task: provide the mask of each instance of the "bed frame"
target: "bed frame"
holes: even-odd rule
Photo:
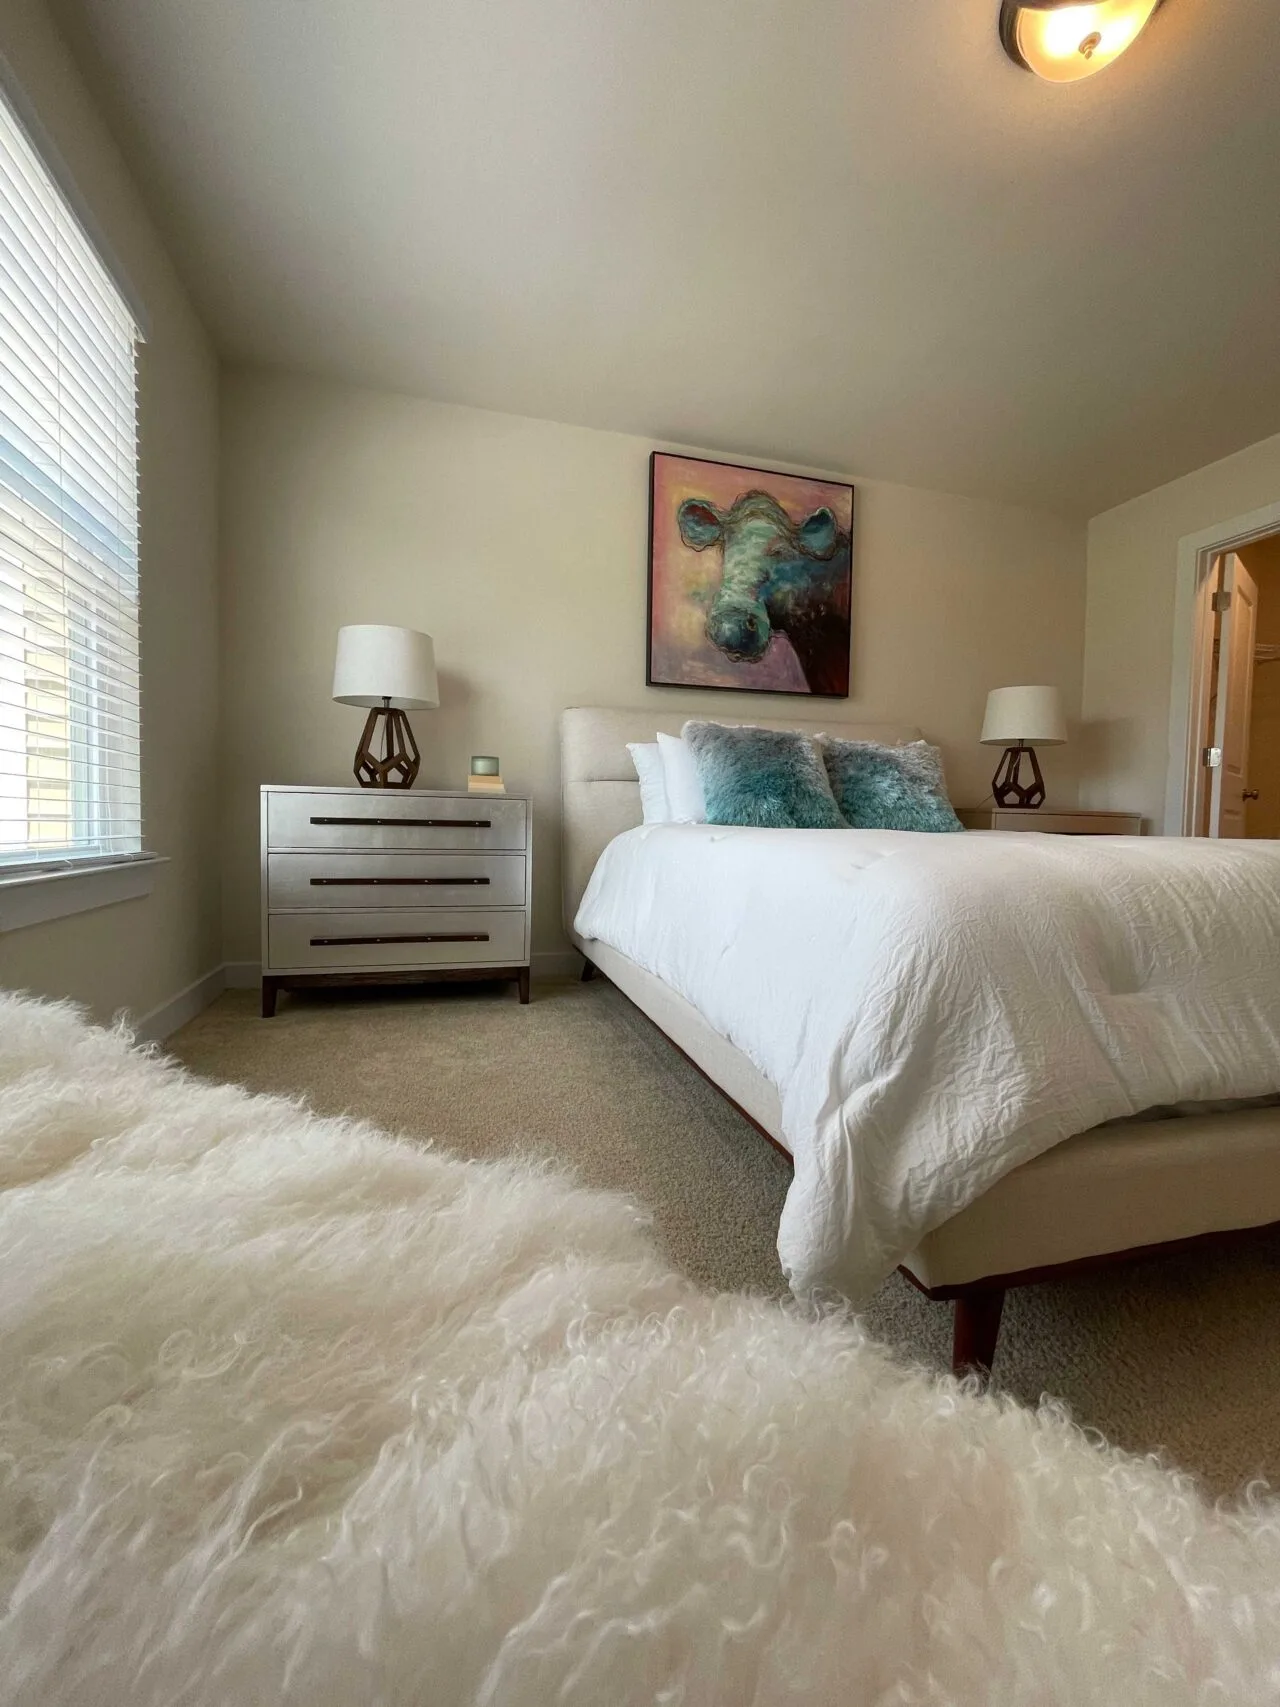
[[[966,1209],[928,1234],[900,1269],[925,1296],[954,1304],[953,1368],[991,1369],[1006,1289],[1159,1254],[1168,1255],[1280,1229],[1280,1106],[1176,1118],[1131,1121],[1082,1133],[1012,1171]],[[562,714],[563,899],[566,930],[585,958],[584,979],[600,972],[628,997],[771,1144],[787,1155],[777,1091],[748,1058],[726,1041],[674,990],[607,945],[578,938],[572,925],[591,870],[610,839],[642,821],[639,788],[626,748],[627,741],[652,741],[655,731],[677,734],[691,712],[576,707]],[[752,719],[759,726],[897,744],[919,738],[921,731],[909,725]]]

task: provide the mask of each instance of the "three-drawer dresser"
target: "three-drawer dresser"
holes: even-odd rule
[[[265,1018],[274,1015],[278,990],[311,984],[382,983],[462,978],[516,980],[521,1003],[529,1000],[531,857],[531,810],[526,797],[420,789],[403,791],[266,785],[261,794],[262,1009]]]

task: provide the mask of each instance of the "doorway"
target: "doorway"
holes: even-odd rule
[[[1192,750],[1189,756],[1188,831],[1199,836],[1280,838],[1280,536],[1279,532],[1250,540],[1231,550],[1211,553],[1197,595],[1197,643],[1193,687]]]

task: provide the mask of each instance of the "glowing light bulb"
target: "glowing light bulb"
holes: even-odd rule
[[[1162,0],[1085,0],[1081,3],[1054,4],[1052,0],[1028,3],[1024,0],[1003,0],[1000,37],[1013,59],[1046,80],[1065,83],[1093,75],[1117,59],[1139,35]]]

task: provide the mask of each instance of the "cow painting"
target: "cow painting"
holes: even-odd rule
[[[655,452],[651,464],[651,513],[649,682],[658,685],[703,686],[836,697],[848,696],[850,659],[852,487]]]

